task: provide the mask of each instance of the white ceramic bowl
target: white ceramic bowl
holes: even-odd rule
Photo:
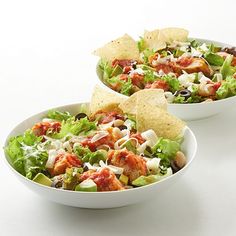
[[[235,96],[228,98],[211,102],[200,103],[188,104],[168,104],[168,111],[172,114],[186,121],[189,120],[196,120],[205,118],[216,115],[227,110],[228,109],[236,103],[236,96]],[[213,43],[222,47],[233,47],[230,45],[210,40],[194,38],[201,42],[209,43]],[[102,82],[101,78],[101,74],[97,67],[98,82],[102,87],[107,88],[111,91],[125,97],[128,97],[126,96],[121,94],[111,89]]]
[[[13,172],[18,179],[30,189],[41,196],[55,202],[66,205],[84,208],[112,208],[124,206],[137,203],[148,199],[152,197],[161,198],[160,193],[166,189],[172,184],[174,183],[183,175],[190,165],[195,156],[197,148],[197,144],[196,139],[192,131],[188,128],[186,128],[184,136],[184,141],[182,145],[182,150],[186,155],[187,159],[187,163],[185,167],[173,175],[159,182],[151,184],[146,186],[123,191],[103,192],[78,192],[58,189],[45,186],[36,183],[28,179],[20,174],[12,167],[10,163],[9,158],[5,152],[6,163]],[[6,145],[9,138],[23,133],[27,129],[33,126],[35,123],[40,121],[47,113],[47,111],[44,111],[29,118],[24,121],[15,127],[8,136],[5,145]],[[74,104],[70,105],[54,108],[61,111],[68,111],[74,115],[78,113],[80,108],[81,104]]]

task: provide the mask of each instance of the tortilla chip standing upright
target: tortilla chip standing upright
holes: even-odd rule
[[[147,130],[148,129],[153,129],[157,135],[158,137],[162,137],[172,139],[174,139],[182,133],[184,126],[185,128],[185,123],[181,120],[174,116],[170,114],[166,111],[156,106],[154,106],[147,102],[142,100],[142,98],[138,96],[137,99],[137,105],[136,124],[138,132],[142,132]]]
[[[115,59],[129,59],[138,60],[140,56],[136,41],[131,37],[127,34],[125,34],[125,35],[104,45],[104,46],[96,50],[95,49],[94,55],[98,56],[105,60],[110,62],[114,60]]]
[[[137,97],[143,98],[142,99],[142,100],[149,103],[154,106],[156,106],[162,109],[167,110],[167,103],[166,99],[164,95],[164,91],[161,89],[144,89],[135,93],[128,98],[122,102],[120,103],[119,108],[121,108],[124,112],[135,116],[137,113]]]
[[[90,104],[90,110],[91,114],[92,114],[100,110],[109,111],[120,110],[118,107],[118,105],[122,102],[126,100],[126,98],[121,95],[111,92],[107,89],[100,87],[102,86],[96,85],[94,88]]]

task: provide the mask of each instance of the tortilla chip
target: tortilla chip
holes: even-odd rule
[[[129,59],[138,60],[139,58],[139,52],[136,41],[131,37],[127,34],[124,35],[124,36],[110,42],[103,46],[103,47],[96,50],[95,49],[94,55],[98,56],[107,61],[112,61],[115,59]]]
[[[176,137],[182,133],[184,126],[185,128],[185,123],[179,119],[170,114],[166,111],[156,106],[154,106],[149,103],[147,103],[139,98],[137,100],[137,108],[136,121],[137,131],[139,132],[143,132],[149,129],[153,129],[157,135],[158,137],[162,137],[172,139],[176,138]]]
[[[162,109],[167,110],[167,101],[164,95],[164,91],[161,89],[145,89],[137,92],[132,95],[126,100],[121,103],[120,102],[119,108],[123,110],[123,112],[132,115],[136,115],[137,113],[137,98],[154,106],[156,106]]]
[[[137,92],[133,94],[128,98],[119,104],[119,108],[125,113],[132,115],[136,115],[136,104]]]
[[[105,89],[98,85],[97,84],[94,88],[90,104],[90,110],[91,114],[92,114],[100,110],[109,111],[120,110],[118,107],[119,104],[126,100],[126,98],[120,95],[113,92],[111,92],[107,89]]]
[[[166,47],[165,38],[162,38],[162,35],[160,34],[160,30],[157,29],[153,31],[145,31],[143,36],[145,44],[149,49],[156,51],[163,49]]]
[[[157,51],[163,49],[166,47],[166,43],[171,43],[174,41],[179,41],[184,42],[187,40],[188,36],[188,31],[184,29],[180,28],[163,28],[165,29],[158,30],[158,29],[151,31],[145,31],[144,34],[144,39],[146,47],[155,51]]]
[[[188,35],[188,31],[182,28],[163,28],[165,29],[161,29],[159,35],[159,40],[165,41],[165,42],[170,44],[171,43],[174,41],[184,42],[187,41]]]

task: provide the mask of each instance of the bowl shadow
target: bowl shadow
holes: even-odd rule
[[[201,208],[197,193],[186,180],[182,180],[161,194],[155,199],[149,200],[149,201],[125,207],[110,209],[99,210],[87,209],[83,209],[74,207],[70,207],[51,202],[41,199],[39,203],[45,210],[40,210],[45,214],[45,218],[56,219],[59,228],[61,228],[62,232],[68,232],[68,235],[75,235],[75,233],[83,233],[83,235],[96,235],[102,232],[103,235],[158,235],[172,235],[178,233],[178,235],[193,235],[192,232],[197,232],[201,226],[200,220],[201,216]]]

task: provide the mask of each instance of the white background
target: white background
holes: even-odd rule
[[[144,29],[153,29],[158,27],[175,26],[186,28],[190,30],[190,35],[214,40],[236,45],[235,8],[235,1],[147,1],[88,1],[34,1],[0,1],[0,107],[1,111],[0,142],[2,147],[7,135],[16,124],[34,113],[56,106],[88,100],[96,79],[95,68],[96,58],[91,55],[92,51],[106,42],[127,32],[136,37],[142,33]],[[188,123],[197,136],[199,147],[196,159],[186,175],[170,189],[151,201],[128,207],[109,210],[90,210],[68,207],[49,202],[37,196],[20,183],[8,169],[3,160],[4,156],[1,149],[0,170],[0,235],[149,235],[198,235],[202,236],[209,235],[236,235],[236,106],[230,110],[212,118]]]

